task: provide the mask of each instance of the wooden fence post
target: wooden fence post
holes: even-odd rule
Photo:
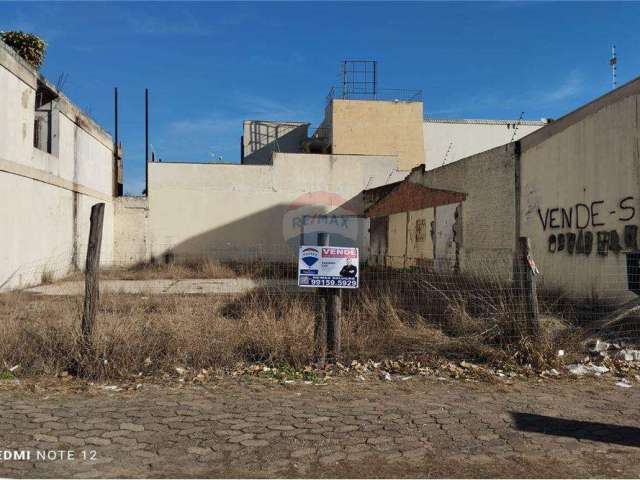
[[[324,291],[326,289],[318,289],[315,298],[316,309],[315,316],[315,354],[319,368],[323,368],[326,364],[327,344],[327,297]]]
[[[88,344],[92,334],[97,307],[99,299],[99,276],[98,278],[100,259],[100,255],[105,203],[99,203],[92,206],[90,220],[90,229],[86,260],[85,279],[85,288],[84,309],[81,328],[84,341]]]
[[[341,303],[342,297],[342,289],[328,289],[329,291],[327,314],[327,342],[330,361],[335,362],[339,361],[341,352],[341,327],[342,307]]]
[[[519,282],[524,294],[526,318],[528,323],[527,327],[530,334],[538,336],[540,332],[539,323],[539,308],[537,294],[536,276],[539,274],[531,253],[530,242],[528,237],[519,237],[519,259],[518,263],[519,269]]]
[[[342,290],[338,288],[318,288],[316,294],[316,313],[315,334],[316,356],[320,367],[324,367],[328,357],[330,362],[335,362],[339,360],[341,352],[341,348]],[[328,233],[319,233],[317,242],[319,246],[330,246],[330,237]]]

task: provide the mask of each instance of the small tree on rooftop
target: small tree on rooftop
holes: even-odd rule
[[[0,39],[14,50],[21,57],[36,69],[40,67],[44,60],[47,44],[40,38],[36,35],[20,31],[0,31]]]

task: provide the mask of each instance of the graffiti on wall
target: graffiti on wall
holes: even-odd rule
[[[544,210],[538,208],[537,212],[544,232],[549,231],[548,242],[548,249],[549,253],[566,252],[570,254],[580,254],[589,255],[594,251],[599,255],[606,256],[610,251],[616,254],[622,251],[633,251],[638,249],[638,226],[624,223],[632,221],[635,217],[634,197],[628,196],[619,200],[613,209],[608,209],[604,200],[596,200],[588,204],[578,203],[567,208],[563,207],[548,208]],[[606,228],[607,219],[622,223],[622,228]]]

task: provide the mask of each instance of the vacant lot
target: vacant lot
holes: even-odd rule
[[[189,266],[147,266],[129,270],[105,271],[95,328],[89,350],[85,350],[78,331],[81,323],[83,284],[78,275],[65,281],[7,294],[0,294],[0,359],[7,367],[19,365],[23,374],[55,374],[80,369],[92,378],[122,378],[137,374],[172,372],[176,366],[191,368],[230,368],[238,362],[257,362],[301,368],[314,362],[314,338],[315,296],[313,291],[296,288],[289,266],[279,265],[224,266],[206,262]],[[565,317],[559,302],[542,302],[541,331],[532,333],[526,320],[523,294],[511,286],[425,271],[370,270],[363,272],[362,287],[356,291],[343,291],[342,361],[400,358],[413,359],[427,363],[436,358],[471,361],[494,365],[507,363],[540,369],[557,366],[557,350],[565,350],[564,360],[583,353],[582,332],[571,318]]]
[[[512,287],[466,279],[372,271],[359,291],[343,292],[342,363],[356,365],[343,377],[339,367],[331,378],[311,366],[314,361],[314,293],[292,288],[290,275],[265,274],[265,270],[231,271],[209,267],[209,272],[160,267],[123,273],[108,272],[89,349],[85,350],[79,333],[82,307],[78,278],[32,290],[0,295],[0,403],[0,443],[5,450],[74,450],[75,460],[0,461],[0,476],[107,476],[111,477],[218,476],[324,476],[328,477],[523,476],[639,476],[637,457],[640,451],[638,372],[627,363],[607,359],[611,371],[597,380],[569,380],[562,365],[589,354],[600,362],[600,353],[589,353],[571,310],[558,301],[543,301],[540,334],[530,334],[521,297]],[[87,378],[79,381],[73,374],[79,365]],[[616,386],[622,376],[628,378],[627,386]],[[509,373],[522,372],[509,381]]]
[[[224,378],[202,386],[145,386],[134,392],[110,392],[96,386],[74,393],[48,385],[45,392],[36,387],[0,387],[0,442],[4,449],[51,450],[95,451],[95,460],[51,461],[0,461],[0,476],[39,477],[167,477],[253,476],[260,477],[307,476],[338,477],[638,477],[640,473],[640,397],[638,388],[621,389],[608,380],[522,382],[498,384],[417,379],[395,382],[339,380],[326,385],[280,385],[256,379]]]

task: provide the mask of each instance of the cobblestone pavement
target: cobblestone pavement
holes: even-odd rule
[[[603,477],[640,476],[640,396],[638,387],[623,390],[610,382],[590,380],[549,383],[522,382],[511,385],[414,379],[403,382],[357,382],[344,380],[325,386],[272,384],[256,379],[225,379],[214,385],[177,387],[148,385],[136,392],[110,392],[97,388],[75,393],[48,391],[33,393],[25,389],[0,389],[0,453],[31,449],[31,461],[1,460],[0,477],[108,477],[227,476],[243,477],[318,476],[334,477],[401,476],[504,476]],[[35,451],[73,450],[74,460],[37,460]]]

